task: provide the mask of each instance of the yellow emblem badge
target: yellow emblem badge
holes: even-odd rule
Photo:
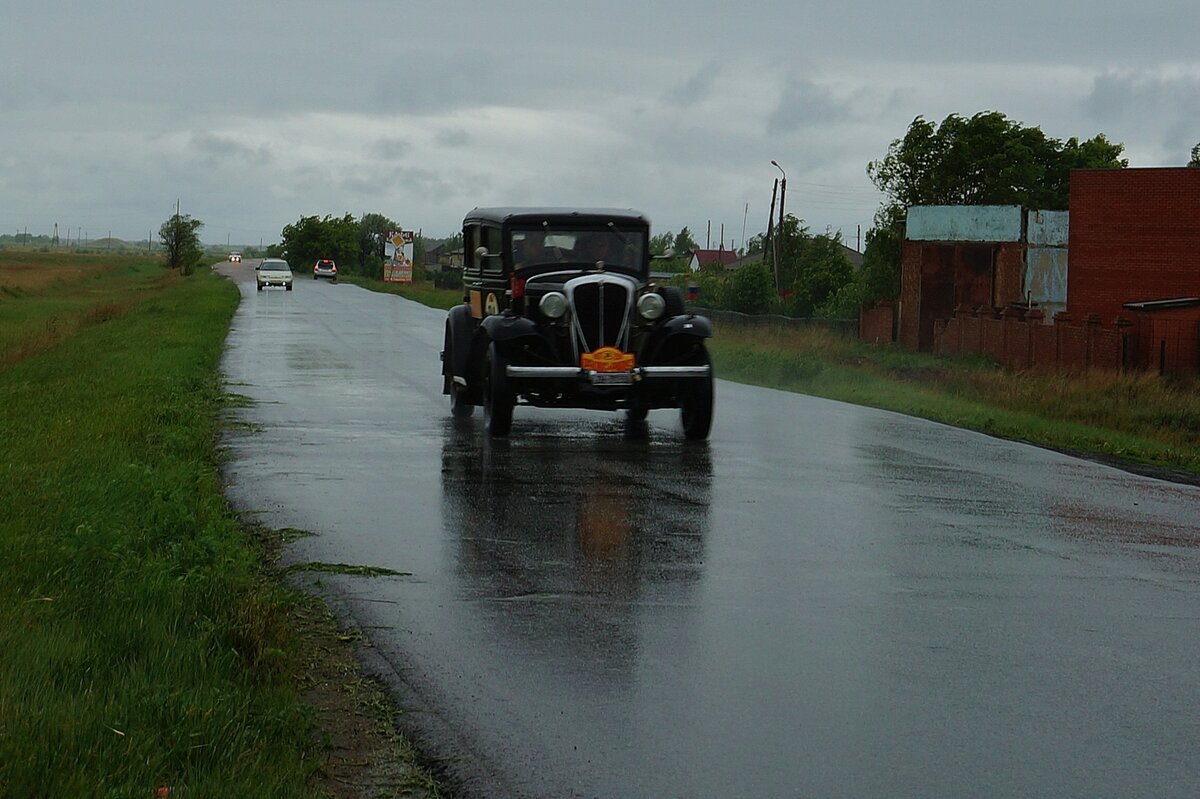
[[[614,347],[601,347],[594,351],[581,355],[581,368],[599,372],[627,372],[633,369],[635,365],[635,356],[631,353],[626,353]]]

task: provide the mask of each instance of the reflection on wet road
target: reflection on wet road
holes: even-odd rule
[[[321,575],[320,588],[372,642],[367,655],[405,710],[400,717],[468,797],[1191,796],[1200,794],[1200,547],[1200,489],[1154,481],[1051,453],[874,410],[719,382],[713,438],[706,446],[685,445],[674,413],[653,411],[647,430],[627,430],[618,414],[517,409],[511,441],[487,441],[479,418],[452,420],[439,388],[442,313],[349,286],[298,281],[294,293],[244,291],[224,364],[232,390],[256,400],[230,438],[229,492],[235,503],[270,525],[315,531],[288,548],[288,559],[383,566],[404,576]]]

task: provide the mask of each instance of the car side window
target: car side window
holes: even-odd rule
[[[469,273],[478,273],[480,266],[479,260],[474,252],[480,245],[480,226],[476,224],[465,226],[463,231],[464,241],[464,270]]]
[[[491,255],[483,259],[483,268],[486,272],[494,274],[503,271],[503,260],[501,256],[503,246],[501,229],[497,227],[485,227],[481,229],[483,239],[481,243]]]

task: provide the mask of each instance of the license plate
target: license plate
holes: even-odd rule
[[[632,385],[633,381],[631,372],[593,372],[591,375],[591,381],[593,385],[604,386],[627,386]]]

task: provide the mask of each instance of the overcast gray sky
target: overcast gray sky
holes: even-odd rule
[[[242,245],[276,242],[283,226],[305,215],[381,213],[430,237],[455,233],[465,212],[478,205],[600,205],[639,208],[659,232],[689,227],[699,243],[717,246],[722,224],[727,248],[765,229],[777,159],[788,176],[787,208],[816,232],[839,229],[852,247],[881,201],[864,171],[918,115],[939,122],[948,114],[996,110],[1059,139],[1101,133],[1124,145],[1132,166],[1183,165],[1200,137],[1200,7],[1192,0],[1000,2],[844,0],[837,3],[610,0],[594,2],[230,2],[4,0],[0,17],[0,232],[47,233],[82,227],[90,237],[146,238],[176,207],[204,222],[204,241]]]

